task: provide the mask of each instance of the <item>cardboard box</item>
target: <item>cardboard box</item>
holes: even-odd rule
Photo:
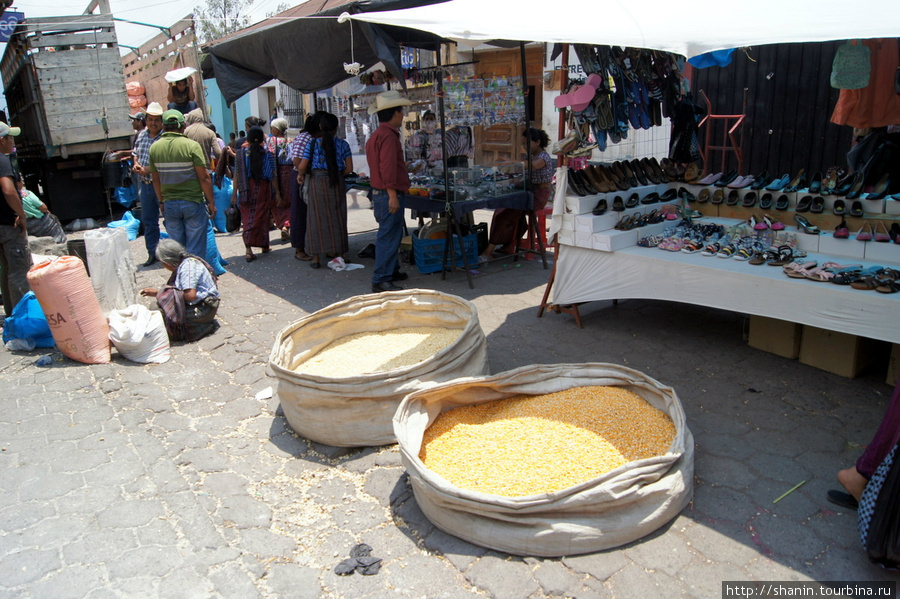
[[[868,242],[860,244],[865,246],[865,260],[871,261],[877,264],[886,266],[900,263],[900,244],[896,244],[892,242]]]
[[[900,201],[895,200],[891,198],[892,199],[884,199],[884,213],[892,215],[900,215]]]
[[[869,243],[876,243],[874,242],[862,242],[858,241],[853,237],[854,233],[851,233],[851,237],[847,239],[835,239],[832,232],[819,235],[819,252],[831,256],[852,258],[858,260],[864,259],[866,247]]]
[[[588,246],[583,246],[578,243],[579,247],[589,247],[596,250],[603,251],[615,251],[627,248],[637,244],[640,229],[633,229],[628,231],[611,230],[600,233],[595,233],[590,235],[591,244]]]
[[[801,337],[803,328],[801,324],[751,314],[750,319],[748,344],[752,347],[790,359],[795,359],[800,355]]]
[[[575,232],[585,232],[592,233],[604,231],[609,229],[613,229],[620,219],[618,213],[608,211],[607,213],[597,216],[591,214],[574,216],[575,228]]]
[[[602,198],[606,197],[604,193],[599,195],[580,196],[566,195],[566,212],[577,215],[590,214]],[[611,206],[612,199],[607,199]]]
[[[898,381],[898,375],[900,375],[900,345],[896,344],[892,344],[892,349],[889,360],[887,374],[885,382],[892,387],[895,386]]]
[[[577,229],[574,233],[574,246],[588,249],[592,249],[592,237],[593,233],[582,231],[577,231]]]
[[[801,340],[799,362],[848,378],[856,378],[875,358],[874,342],[866,338],[804,325]]]

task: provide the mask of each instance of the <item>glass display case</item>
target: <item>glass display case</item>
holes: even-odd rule
[[[485,185],[485,194],[496,197],[524,188],[525,166],[523,162],[518,162],[512,161],[508,162],[499,163],[491,167],[484,168],[484,174],[483,178]]]

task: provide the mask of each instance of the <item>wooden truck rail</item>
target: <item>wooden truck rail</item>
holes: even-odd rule
[[[17,27],[8,44],[0,65],[11,123],[22,128],[23,132],[17,140],[18,153],[23,157],[45,158],[62,157],[129,148],[129,136],[133,133],[128,116],[130,112],[126,95],[122,65],[112,17],[108,14],[70,16],[28,19]]]

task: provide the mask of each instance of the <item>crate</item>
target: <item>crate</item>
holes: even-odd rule
[[[427,274],[441,271],[443,261],[446,239],[421,239],[413,237],[413,250],[416,266],[420,273]],[[467,261],[469,266],[476,266],[478,262],[478,256],[477,247],[478,239],[476,234],[470,234],[462,237],[465,253],[467,260],[465,262],[459,250],[457,236],[453,236],[453,258],[452,263],[448,263],[448,267],[452,266],[464,268]]]
[[[748,344],[752,347],[790,359],[797,359],[800,353],[801,337],[803,326],[795,323],[751,314],[750,319]]]

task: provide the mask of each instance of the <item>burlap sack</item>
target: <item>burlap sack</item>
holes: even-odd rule
[[[438,383],[463,377],[482,376],[489,372],[485,339],[474,305],[460,297],[429,290],[414,289],[403,291],[353,297],[329,306],[287,326],[277,335],[269,360],[269,372],[277,378],[277,394],[291,428],[306,438],[333,446],[375,446],[395,443],[391,419],[404,395]],[[300,363],[319,352],[333,341],[356,333],[386,331],[402,327],[437,327],[462,329],[459,339],[430,358],[411,366],[364,375],[330,378],[294,372]]]
[[[611,364],[589,363],[583,364],[533,365],[486,377],[450,382],[407,395],[394,416],[394,429],[416,499],[423,512],[435,526],[446,532],[478,545],[518,555],[552,557],[581,554],[613,548],[641,538],[673,519],[692,498],[693,438],[686,425],[684,412],[674,390],[635,370]],[[640,394],[648,403],[670,415],[676,429],[676,436],[667,455],[631,462],[598,478],[558,492],[514,498],[479,493],[461,489],[427,469],[419,457],[424,432],[441,412],[455,407],[482,403],[521,394],[534,395],[559,391],[574,387],[597,385],[621,386]]]

